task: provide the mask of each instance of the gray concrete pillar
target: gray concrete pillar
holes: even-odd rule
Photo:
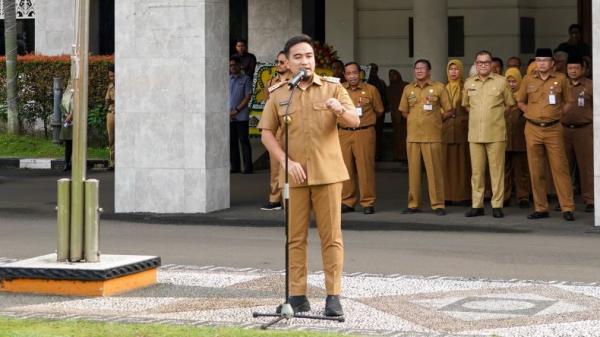
[[[325,0],[325,38],[327,43],[332,45],[343,62],[356,61],[356,31],[357,27],[356,12],[356,0]]]
[[[301,0],[253,0],[248,2],[248,39],[249,51],[254,54],[259,62],[273,62],[277,53],[282,50],[285,43],[289,38],[302,33],[302,4]]]
[[[115,212],[183,213],[209,212],[229,207],[229,120],[227,112],[228,80],[228,0],[128,0],[115,2],[116,57],[116,143]]]
[[[421,59],[428,59],[432,65],[432,79],[439,81],[446,81],[445,69],[448,59],[448,33],[447,0],[413,0],[413,30],[414,52],[414,60]]]
[[[600,1],[592,1],[592,34],[593,52],[592,50],[593,59],[592,64],[594,65],[593,70],[593,94],[596,98],[594,101],[593,113],[594,141],[594,187],[595,191],[594,196],[594,200],[600,200],[600,99],[598,99],[600,96],[600,52]],[[595,216],[595,226],[600,226],[600,212],[596,207]],[[597,208],[598,203],[594,202]]]
[[[54,55],[71,54],[72,48],[74,41],[74,21],[75,1],[71,0],[54,0],[50,1],[35,1],[35,52],[39,54],[48,55]]]

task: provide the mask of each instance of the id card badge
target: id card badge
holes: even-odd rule
[[[423,109],[426,111],[432,111],[433,109],[432,104],[424,104]]]
[[[362,107],[356,107],[355,110],[358,117],[362,117],[363,116],[363,112]]]
[[[585,98],[583,97],[578,97],[578,106],[580,107],[584,107],[585,105]]]
[[[550,94],[549,97],[549,104],[551,105],[555,105],[556,103],[556,96],[554,94]]]

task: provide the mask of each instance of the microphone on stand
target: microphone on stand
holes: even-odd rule
[[[307,73],[305,69],[303,68],[301,68],[299,72],[288,82],[288,86],[291,88],[297,87],[300,81],[306,79]]]

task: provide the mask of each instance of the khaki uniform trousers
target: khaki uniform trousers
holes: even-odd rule
[[[415,142],[407,142],[408,167],[409,173],[409,185],[408,208],[420,208],[422,203],[422,180],[421,176],[422,172],[422,161],[424,162],[427,178],[431,209],[445,208],[444,195],[444,177],[441,163],[443,158],[441,142],[425,142],[421,143]]]
[[[375,152],[376,132],[374,127],[370,127],[366,129],[353,131],[339,129],[339,135],[343,158],[350,177],[351,178],[343,183],[342,196],[342,203],[353,208],[358,198],[356,188],[357,180],[360,192],[360,206],[365,207],[374,206],[376,197],[375,176]]]
[[[467,200],[471,198],[471,190],[469,181],[471,173],[471,167],[469,155],[468,143],[458,143],[442,144],[445,200],[450,201],[458,202]]]
[[[581,191],[581,195],[584,200],[585,204],[594,204],[594,183],[593,160],[594,156],[593,151],[593,126],[590,124],[580,128],[564,128],[565,151],[572,169],[577,164],[579,175]]]
[[[528,201],[531,193],[531,184],[526,151],[509,151],[511,152],[506,152],[505,165],[504,197],[504,201],[510,200],[512,195],[514,189],[518,201],[524,200]]]
[[[491,203],[493,208],[502,208],[504,200],[504,183],[505,155],[506,141],[499,141],[501,142],[479,143],[469,142],[470,150],[472,170],[471,184],[472,186],[472,208],[484,208],[484,202],[486,171],[487,164],[489,161],[489,168],[492,193]]]
[[[109,112],[106,116],[107,129],[109,146],[110,157],[109,164],[110,167],[113,167],[115,162],[115,113],[113,112]]]
[[[306,295],[307,289],[307,241],[311,209],[314,213],[321,243],[321,250],[327,295],[339,295],[341,291],[341,278],[343,269],[344,253],[341,226],[341,200],[342,182],[337,183],[290,188],[290,198],[289,203],[290,207],[289,238],[290,296]]]
[[[548,127],[541,127],[533,125],[528,122],[525,127],[525,134],[527,150],[527,154],[534,200],[535,211],[540,212],[548,212],[548,204],[546,186],[546,157],[548,159],[552,173],[552,177],[557,193],[558,198],[563,212],[574,210],[573,192],[570,174],[564,144],[563,126],[559,123]]]
[[[280,185],[279,173],[281,168],[280,163],[275,160],[275,159],[271,157],[269,158],[270,166],[270,189],[269,202],[274,203],[280,203],[282,200],[282,189]]]

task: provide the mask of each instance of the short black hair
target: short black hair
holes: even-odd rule
[[[239,43],[240,42],[244,43],[244,45],[248,46],[247,40],[243,38],[239,38],[235,40],[235,44]]]
[[[229,60],[230,62],[233,61],[237,64],[241,64],[241,58],[237,55],[233,55],[231,56],[230,56]]]
[[[283,49],[285,54],[289,57],[289,53],[291,48],[296,45],[300,43],[308,43],[314,51],[314,43],[311,37],[307,35],[303,34],[301,35],[295,36],[289,39],[285,44],[284,49]]]
[[[504,67],[504,64],[501,58],[497,57],[493,57],[492,60],[492,62],[496,62],[500,64],[500,66],[503,70]]]
[[[582,31],[582,29],[581,25],[577,24],[571,24],[569,27],[568,32],[571,33],[571,30],[575,28],[580,32]]]
[[[428,70],[431,70],[432,68],[430,61],[426,59],[419,59],[415,61],[413,67],[417,67],[415,66],[419,63],[423,63],[426,64]]]
[[[276,56],[278,57],[278,56],[283,54],[284,56],[285,54],[286,53],[282,50],[278,52]]]
[[[492,53],[486,50],[482,50],[478,51],[475,55],[475,60],[478,56],[483,55],[488,55],[492,60],[493,58]]]
[[[359,71],[360,73],[361,69],[360,65],[356,62],[354,61],[350,61],[352,62],[349,62],[344,65],[344,69],[349,66],[351,65],[355,65],[358,71]]]
[[[513,60],[513,59],[518,60],[520,65],[522,64],[522,62],[520,58],[516,56],[512,56],[508,58],[507,61],[508,64],[508,61]]]
[[[108,71],[114,73],[115,73],[115,65],[111,63],[111,64],[108,65]]]

